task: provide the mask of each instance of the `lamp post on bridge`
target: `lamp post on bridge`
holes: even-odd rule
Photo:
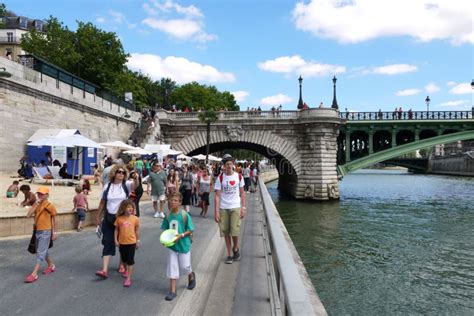
[[[429,112],[429,105],[431,100],[430,99],[428,95],[425,100],[425,102],[427,106],[427,112]]]
[[[338,106],[336,96],[336,86],[337,78],[334,76],[332,80],[333,82],[333,99],[331,108],[338,110]]]
[[[298,78],[299,84],[299,99],[297,107],[297,109],[301,110],[302,108],[303,110],[303,106],[302,91],[302,83],[303,79],[300,74],[299,80]]]

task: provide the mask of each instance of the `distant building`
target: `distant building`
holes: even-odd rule
[[[20,44],[22,35],[27,33],[34,29],[43,33],[46,22],[41,20],[33,19],[21,16],[6,16],[4,17],[0,17],[2,23],[0,27],[0,49],[1,57],[7,57],[13,60],[17,60],[18,55],[22,55],[26,53],[26,52],[22,50]]]

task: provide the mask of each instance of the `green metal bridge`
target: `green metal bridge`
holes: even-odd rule
[[[338,140],[338,173],[341,178],[349,172],[377,163],[385,161],[418,150],[432,147],[436,145],[466,140],[474,140],[474,122],[473,111],[461,111],[403,112],[361,112],[357,113],[341,112],[340,116],[342,123]]]

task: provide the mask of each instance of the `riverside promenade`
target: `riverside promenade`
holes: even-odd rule
[[[197,286],[192,292],[186,289],[187,277],[183,277],[178,284],[178,298],[171,302],[164,301],[164,297],[168,291],[169,281],[166,276],[167,251],[159,242],[161,219],[153,219],[151,202],[144,202],[142,208],[141,248],[137,252],[133,286],[127,289],[122,286],[123,279],[116,271],[118,255],[112,261],[108,280],[101,280],[93,274],[100,268],[102,247],[93,228],[88,228],[81,232],[62,232],[50,253],[57,267],[56,273],[46,276],[40,275],[39,280],[32,284],[23,284],[23,279],[31,270],[36,258],[25,251],[30,236],[0,239],[0,315],[95,315],[99,314],[112,315],[279,315],[279,307],[275,305],[275,291],[269,280],[268,251],[265,245],[265,235],[262,223],[262,202],[260,193],[247,194],[248,214],[242,228],[242,260],[231,265],[224,264],[224,242],[213,219],[213,206],[211,205],[208,219],[199,216],[200,209],[192,207],[191,213],[195,227],[194,241],[192,248],[192,265],[196,274]],[[308,311],[307,315],[326,314],[319,300],[314,305],[319,308],[314,311]]]

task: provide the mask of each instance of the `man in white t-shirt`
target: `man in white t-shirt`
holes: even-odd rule
[[[239,261],[241,256],[238,242],[241,220],[245,217],[246,211],[246,203],[244,187],[244,180],[242,176],[233,170],[233,159],[228,153],[221,159],[224,166],[224,172],[217,177],[215,183],[215,206],[214,219],[219,225],[221,237],[224,236],[227,250],[227,258],[224,263],[230,264],[234,261]]]

